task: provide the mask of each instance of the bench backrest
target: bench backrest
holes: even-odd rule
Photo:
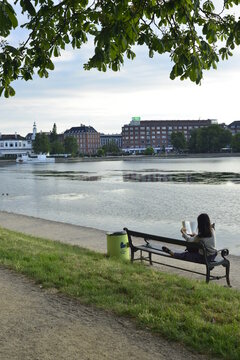
[[[139,232],[133,231],[126,228],[123,229],[127,232],[129,242],[129,246],[134,249],[134,245],[132,241],[132,236],[135,237],[144,239],[144,240],[146,244],[150,241],[154,241],[181,246],[185,248],[194,249],[201,249],[205,258],[206,254],[207,254],[205,245],[203,243],[199,243],[187,242],[185,240],[181,240],[170,238],[155,235]]]

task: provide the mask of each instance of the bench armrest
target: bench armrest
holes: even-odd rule
[[[224,258],[226,258],[224,257],[229,255],[229,250],[226,248],[223,249],[221,249],[217,250],[217,253],[221,253],[221,256]]]
[[[145,237],[144,236],[144,240],[145,242],[147,247],[150,246],[151,246],[149,242],[149,239]]]

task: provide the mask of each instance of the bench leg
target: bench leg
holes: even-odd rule
[[[152,264],[152,253],[149,253],[149,260],[151,266]]]
[[[205,267],[207,268],[206,277],[206,283],[209,283],[210,279],[210,270],[209,266]]]
[[[134,251],[135,250],[131,249],[131,262],[135,261],[134,260]]]
[[[230,276],[229,278],[230,272],[230,263],[227,259],[226,270],[226,280],[229,287],[231,287],[230,280]]]

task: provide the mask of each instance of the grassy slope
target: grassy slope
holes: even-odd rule
[[[101,308],[113,311],[117,314],[131,316],[141,325],[166,337],[183,343],[196,351],[217,355],[225,359],[240,359],[240,292],[235,290],[201,282],[195,281],[156,271],[140,264],[131,264],[107,258],[103,255],[74,246],[65,245],[60,243],[28,236],[0,228],[0,264],[5,265],[29,276],[45,287],[53,287],[66,294],[79,299],[82,303],[91,304]]]

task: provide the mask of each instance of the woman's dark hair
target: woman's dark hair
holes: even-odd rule
[[[198,223],[198,236],[201,237],[211,237],[212,235],[211,225],[209,216],[205,213],[203,213],[199,215],[197,219]]]

